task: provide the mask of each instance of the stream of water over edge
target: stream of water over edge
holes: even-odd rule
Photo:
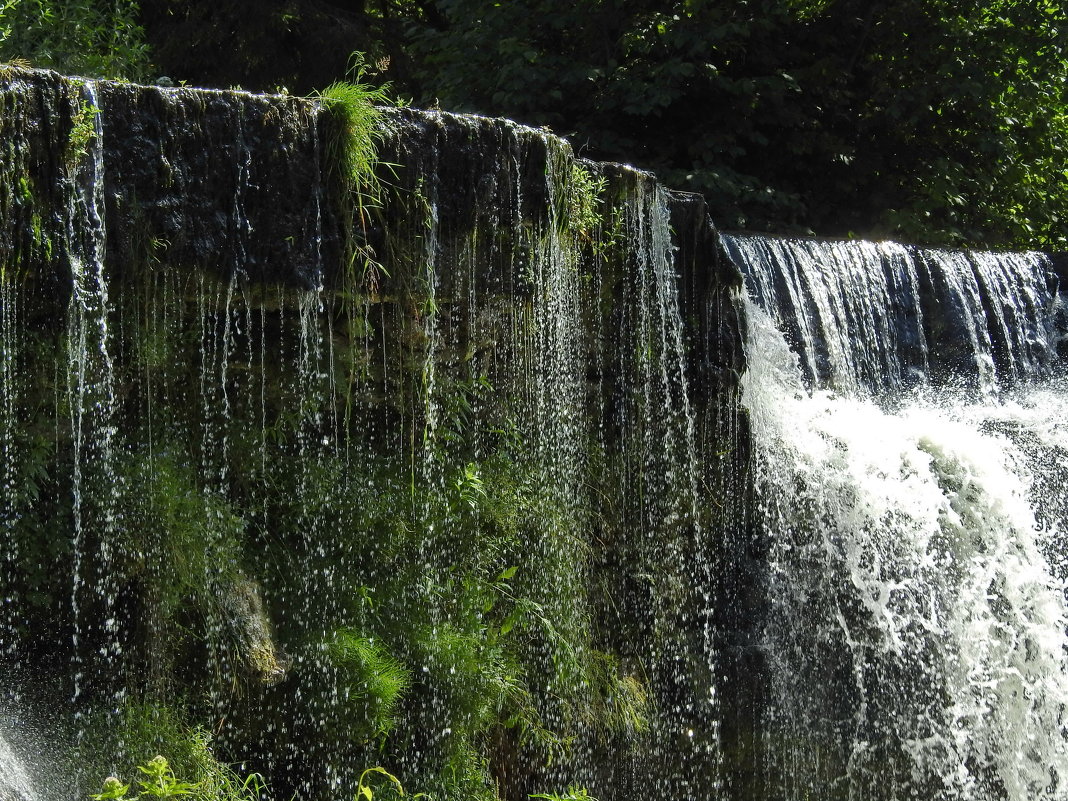
[[[233,781],[211,752],[263,772],[278,796],[351,797],[367,767],[384,766],[413,791],[466,800],[588,787],[607,798],[650,781],[683,798],[716,792],[719,744],[712,613],[711,506],[699,496],[698,416],[691,407],[669,195],[645,173],[577,161],[563,140],[506,122],[408,111],[385,112],[381,131],[389,181],[382,206],[368,215],[331,171],[329,115],[309,100],[71,81],[43,73],[3,73],[2,211],[8,221],[0,279],[0,441],[4,450],[2,650],[5,700],[29,711],[62,710],[54,736],[78,767],[65,785],[71,793],[93,792],[109,772],[128,780],[158,752],[171,760],[178,777],[205,782]]]
[[[1048,259],[1038,254],[968,254],[908,249],[896,245],[727,237],[727,246],[746,271],[750,289],[748,359],[742,399],[752,418],[758,520],[767,532],[769,608],[761,631],[770,679],[762,723],[766,798],[1026,800],[1067,796],[1068,768],[1065,561],[1068,395],[1057,349]],[[949,344],[957,350],[955,364],[946,360]]]
[[[748,278],[749,301],[695,199],[670,195],[642,172],[579,161],[561,139],[506,122],[396,109],[383,114],[383,206],[363,209],[331,172],[331,118],[310,100],[65,80],[49,73],[9,70],[0,75],[0,216],[0,527],[2,701],[37,719],[76,766],[66,781],[30,781],[44,795],[91,793],[110,771],[128,779],[159,752],[188,780],[233,779],[211,754],[264,773],[277,797],[351,798],[366,768],[384,766],[411,792],[466,801],[588,791],[598,798],[1014,801],[1065,798],[1064,523],[1065,395],[1052,273],[1043,255],[920,251],[895,245],[725,237],[726,252]],[[738,322],[748,318],[747,374],[739,386]]]

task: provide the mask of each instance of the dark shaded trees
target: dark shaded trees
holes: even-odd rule
[[[353,51],[365,53],[397,93],[423,105],[509,117],[567,135],[583,155],[651,168],[672,186],[705,194],[721,227],[889,237],[926,243],[1068,249],[1068,27],[1065,0],[584,0],[265,0],[254,5],[238,0],[140,0],[140,18],[159,74],[196,84],[308,93],[346,75]],[[0,10],[0,56],[19,55],[19,37],[10,20],[48,8],[106,6],[99,2],[11,0]],[[93,58],[74,58],[69,69],[93,68]],[[46,52],[43,63],[63,67],[63,59]],[[34,29],[48,32],[48,19]]]
[[[667,3],[638,0],[594,0],[580,6],[561,0],[502,3],[491,0],[439,0],[451,23],[444,31],[415,26],[410,49],[415,55],[417,88],[440,97],[443,106],[501,114],[556,129],[597,157],[632,161],[658,171],[669,184],[706,194],[720,225],[764,229],[802,229],[828,235],[890,235],[928,243],[1064,247],[1068,193],[1063,186],[1068,153],[1065,88],[1068,77],[1068,30],[1061,2],[994,0],[899,0],[890,3],[865,0],[677,0]]]
[[[136,0],[113,0],[106,2],[87,0],[3,0],[0,4],[0,62],[13,60],[30,61],[36,66],[54,68],[72,73],[106,77],[142,78],[148,74],[149,60],[143,29],[138,23],[139,6]]]

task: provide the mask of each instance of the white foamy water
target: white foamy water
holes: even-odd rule
[[[1011,253],[923,250],[888,242],[797,240],[756,236],[726,236],[722,239],[729,254],[746,274],[748,290],[758,305],[770,314],[799,354],[800,364],[809,386],[828,386],[853,395],[885,390],[897,392],[929,381],[934,373],[972,386],[991,395],[1004,380],[1020,381],[1050,370],[1055,336],[1052,325],[1053,299],[1047,276],[1048,257],[1038,252]]]
[[[768,608],[761,638],[768,662],[769,694],[762,715],[763,782],[766,798],[991,800],[1068,799],[1068,675],[1063,548],[1068,477],[1068,395],[1063,381],[1044,379],[999,392],[987,337],[976,352],[985,392],[957,393],[922,382],[919,390],[905,391],[896,380],[875,388],[860,370],[836,392],[819,388],[768,312],[749,303],[749,371],[744,380],[743,403],[751,414],[758,518],[769,549]],[[1037,350],[1011,345],[1000,372],[1013,382],[1031,376]],[[849,344],[850,327],[839,320],[834,342]],[[820,344],[809,342],[805,352],[818,352]],[[919,300],[897,302],[918,309]]]

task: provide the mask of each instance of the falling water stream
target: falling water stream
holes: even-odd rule
[[[895,245],[725,237],[725,246],[746,273],[749,290],[749,370],[743,382],[743,402],[752,418],[757,518],[768,539],[768,607],[762,629],[768,676],[767,702],[762,714],[765,798],[1025,800],[1068,797],[1068,678],[1064,558],[1067,395],[1056,370],[1048,260],[1037,254],[967,254],[907,249]],[[966,332],[963,348],[947,363],[945,331]]]
[[[0,125],[11,146],[0,157],[0,265],[0,520],[5,538],[0,559],[0,680],[25,661],[34,692],[14,700],[31,712],[52,706],[76,754],[78,791],[93,792],[109,772],[129,779],[157,753],[176,758],[203,743],[266,774],[279,797],[352,798],[365,769],[382,764],[412,789],[444,799],[513,798],[580,785],[607,797],[653,782],[663,792],[692,799],[716,792],[720,752],[708,501],[699,497],[700,467],[676,272],[671,196],[645,173],[577,161],[565,141],[503,121],[393,110],[379,124],[390,181],[373,211],[337,184],[332,121],[323,105],[299,99],[70,81],[48,74],[0,73]]]
[[[379,205],[365,207],[332,163],[336,122],[321,103],[296,98],[86,82],[15,68],[0,78],[0,350],[0,678],[23,720],[36,719],[76,766],[66,782],[29,770],[21,731],[0,731],[0,797],[31,801],[55,784],[83,795],[162,752],[222,772],[216,756],[264,773],[276,798],[353,798],[366,771],[378,765],[438,801],[514,801],[536,794],[699,801],[1009,801],[1068,798],[1066,558],[1068,400],[1053,316],[1063,313],[1046,256],[928,251],[893,245],[715,235],[698,200],[668,193],[644,172],[578,160],[562,139],[504,121],[392,109],[378,120],[385,183]],[[749,319],[744,370],[739,312]]]

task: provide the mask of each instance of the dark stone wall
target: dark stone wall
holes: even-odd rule
[[[238,271],[254,280],[312,287],[319,283],[322,265],[338,261],[338,211],[327,202],[324,182],[326,118],[316,115],[309,100],[204,90],[157,88],[108,83],[100,85],[100,104],[104,129],[104,166],[108,207],[109,263],[118,264],[144,255],[146,247],[166,247],[170,260],[211,269],[225,275]]]
[[[5,68],[0,78],[0,91],[7,99],[5,126],[10,128],[23,118],[25,130],[7,132],[14,144],[0,163],[10,171],[30,169],[52,218],[54,239],[63,239],[58,217],[73,176],[63,162],[63,150],[77,110],[95,105],[101,112],[109,265],[132,266],[155,249],[166,249],[167,260],[228,275],[238,271],[250,280],[309,287],[335,279],[348,219],[330,180],[329,147],[334,125],[310,100],[278,95],[98,82],[86,85],[46,71]],[[545,175],[550,158],[573,159],[564,140],[503,120],[406,109],[386,109],[383,116],[382,177],[390,185],[408,189],[434,175],[435,213],[442,229],[452,231],[530,223],[547,215]],[[691,376],[698,396],[730,392],[744,366],[739,311],[733,297],[742,284],[739,271],[722,255],[703,200],[696,195],[672,194],[670,203],[683,315],[691,331]],[[398,224],[408,209],[386,206],[370,226],[356,226],[373,247],[383,239],[380,228]],[[5,209],[9,254],[12,236],[29,236],[30,222],[17,202]],[[648,175],[615,164],[594,168],[610,174]]]

